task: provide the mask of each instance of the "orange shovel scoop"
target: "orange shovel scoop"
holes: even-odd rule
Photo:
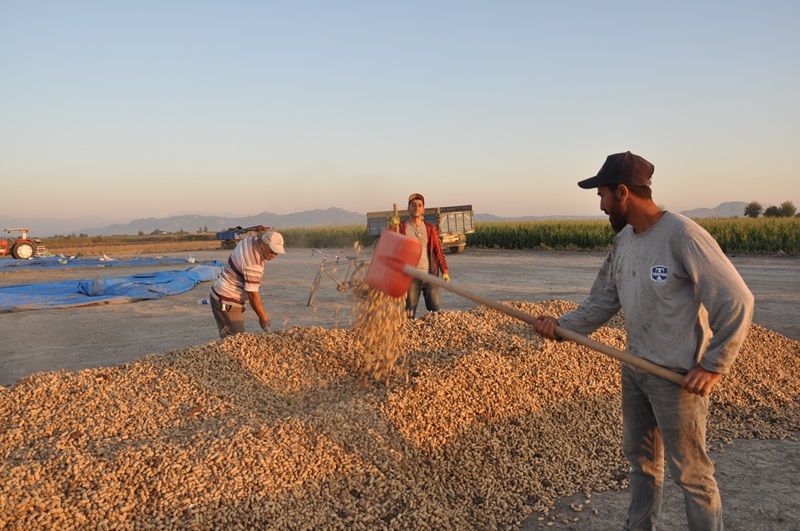
[[[404,272],[406,268],[413,270],[418,263],[422,252],[421,246],[418,240],[414,238],[409,238],[391,230],[384,229],[377,243],[374,254],[365,278],[365,283],[375,289],[396,298],[406,294],[413,280],[411,274]]]
[[[381,234],[365,279],[366,284],[373,288],[396,298],[405,294],[414,278],[434,285],[501,312],[530,324],[538,322],[536,317],[501,303],[466,291],[416,268],[422,251],[420,244],[416,239],[406,237],[387,229]],[[556,335],[608,355],[677,384],[681,385],[683,376],[671,370],[566,329],[556,325]]]

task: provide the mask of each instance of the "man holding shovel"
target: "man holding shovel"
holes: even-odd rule
[[[423,250],[421,254],[417,268],[435,277],[442,273],[442,279],[446,282],[450,281],[448,265],[441,246],[436,225],[424,221],[424,198],[421,194],[415,193],[409,197],[408,204],[409,220],[401,222],[396,217],[392,223],[399,223],[399,233],[418,240]],[[406,311],[409,318],[415,317],[420,294],[424,296],[427,311],[439,311],[439,287],[427,282],[414,278],[408,291],[406,301]]]
[[[665,455],[674,481],[683,490],[689,529],[723,530],[720,496],[714,476],[714,466],[706,453],[706,425],[710,392],[734,362],[751,323],[754,299],[741,277],[710,234],[686,217],[660,209],[652,200],[650,186],[654,165],[630,152],[610,155],[596,176],[577,183],[582,189],[597,189],[601,210],[606,213],[617,235],[587,299],[577,309],[558,318],[539,316],[534,329],[545,338],[556,339],[556,326],[582,334],[590,334],[623,309],[627,339],[627,352],[683,375],[680,386],[624,362],[622,371],[623,450],[631,466],[630,483],[631,500],[625,530],[656,529],[661,505]]]
[[[268,333],[270,321],[264,309],[259,290],[265,263],[272,260],[279,254],[285,254],[283,237],[279,232],[268,231],[260,238],[256,236],[249,236],[241,240],[235,248],[211,290],[210,304],[221,338],[245,332],[243,313],[248,302],[258,316],[261,328]]]

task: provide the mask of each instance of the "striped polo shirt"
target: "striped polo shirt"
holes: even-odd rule
[[[257,292],[264,272],[265,259],[259,247],[258,237],[250,236],[241,240],[231,254],[219,277],[212,288],[215,294],[223,301],[245,304],[248,300],[247,292]]]

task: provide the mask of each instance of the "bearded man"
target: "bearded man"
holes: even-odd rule
[[[673,480],[683,491],[689,530],[723,530],[722,507],[713,464],[706,452],[706,430],[709,396],[714,386],[732,367],[752,321],[754,298],[743,280],[711,235],[691,219],[662,209],[653,202],[650,185],[655,166],[631,151],[609,155],[597,175],[577,183],[583,189],[597,189],[601,207],[617,234],[587,299],[575,310],[557,318],[540,315],[534,329],[546,339],[556,339],[555,325],[587,336],[623,310],[629,353],[685,375],[681,386],[627,364],[622,365],[623,450],[630,465],[630,502],[625,530],[651,530],[657,527],[662,500],[665,459]]]

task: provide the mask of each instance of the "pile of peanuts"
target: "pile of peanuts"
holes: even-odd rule
[[[35,374],[0,390],[0,528],[11,529],[464,529],[518,529],[533,512],[547,518],[558,497],[626,487],[627,466],[621,452],[619,361],[572,343],[543,341],[525,324],[483,306],[462,312],[440,312],[404,322],[407,379],[362,382],[357,368],[361,344],[352,329],[289,328],[267,335],[243,334],[201,346],[154,355],[117,367]],[[714,388],[709,425],[709,446],[713,449],[739,438],[789,438],[800,426],[800,381],[795,374],[800,344],[755,324],[731,373]],[[592,336],[619,349],[624,348],[625,335],[620,316]],[[572,303],[552,301],[538,304],[513,302],[507,304],[530,313],[560,314],[574,307]]]

